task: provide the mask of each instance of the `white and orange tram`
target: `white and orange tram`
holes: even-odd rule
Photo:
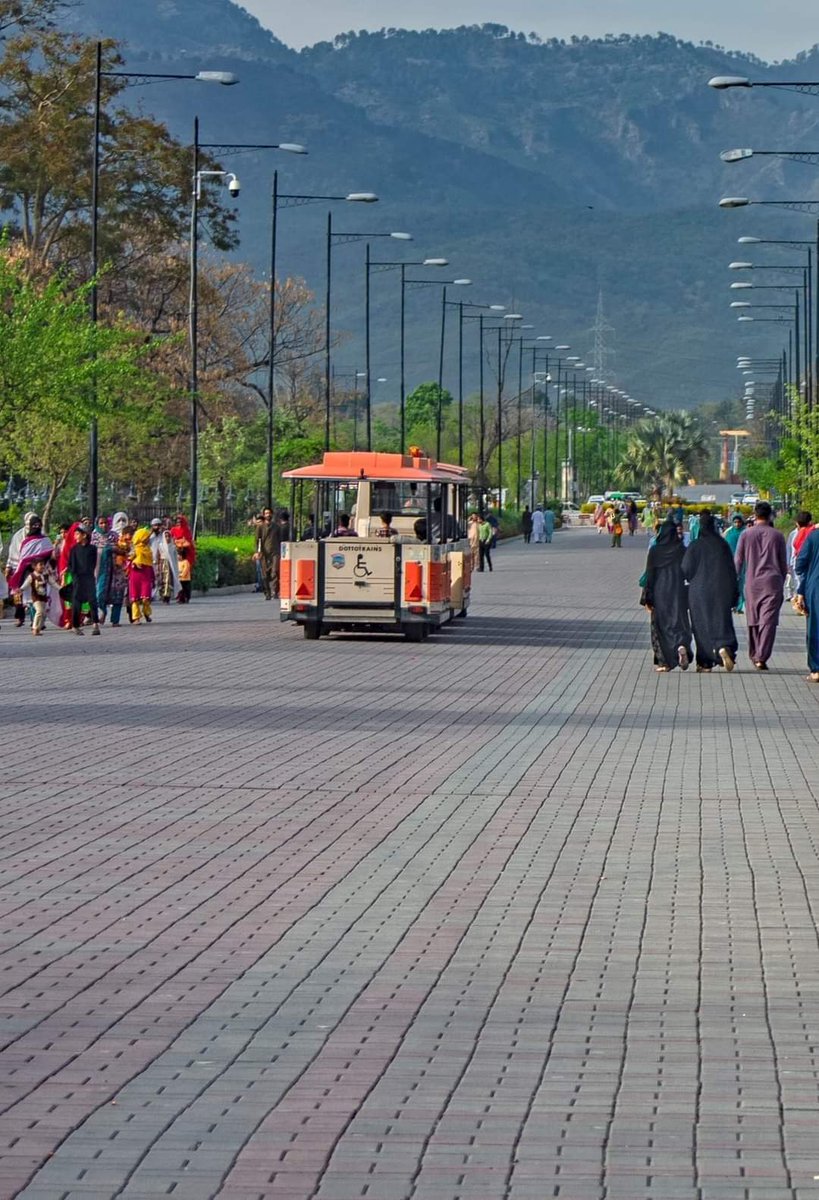
[[[471,590],[471,558],[466,528],[470,480],[464,468],[437,462],[412,447],[409,454],[349,451],[325,453],[321,463],[288,471],[283,476],[291,481],[291,519],[295,538],[304,529],[301,540],[292,540],[282,545],[280,577],[281,619],[302,625],[306,639],[315,639],[334,630],[395,631],[416,642],[457,616],[466,617]]]

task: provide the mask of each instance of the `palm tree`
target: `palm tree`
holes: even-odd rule
[[[655,419],[642,421],[631,429],[623,457],[615,470],[618,481],[624,484],[636,484],[647,494],[671,497],[677,487],[697,472],[708,456],[707,436],[698,418],[685,412],[669,411]]]

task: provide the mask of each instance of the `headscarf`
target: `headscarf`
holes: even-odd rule
[[[149,528],[140,528],[134,533],[132,543],[132,563],[139,568],[153,566],[153,556],[149,541],[151,535]]]
[[[672,564],[680,560],[684,553],[684,548],[678,533],[678,523],[669,515],[661,526],[656,535],[656,540],[649,552],[651,563],[654,567],[661,568]]]
[[[36,562],[49,560],[54,550],[53,544],[49,538],[41,533],[28,535],[23,541],[20,551],[18,565],[8,580],[10,591],[15,592],[19,590],[26,576]]]
[[[72,524],[64,537],[60,550],[58,560],[58,572],[61,578],[67,570],[71,551],[76,542],[76,533],[82,522],[78,521]]]
[[[700,518],[699,538],[714,537],[720,537],[713,514],[711,512],[703,511]]]
[[[111,521],[111,529],[118,540],[128,523],[128,515],[124,512],[120,511],[115,513]]]
[[[104,549],[113,540],[110,526],[105,530],[101,529],[99,523],[101,516],[96,517],[90,539],[90,544],[96,547],[100,555]]]
[[[7,559],[7,568],[14,570],[19,563],[22,544],[24,540],[30,533],[30,525],[32,520],[38,516],[35,512],[31,511],[24,514],[24,525],[14,533],[9,543]]]
[[[193,569],[196,559],[196,551],[193,533],[187,520],[182,513],[177,515],[177,522],[171,529],[171,535],[177,543],[182,542],[187,542],[189,549],[188,559]]]

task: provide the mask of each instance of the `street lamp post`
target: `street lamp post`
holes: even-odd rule
[[[99,192],[101,145],[102,80],[107,78],[129,80],[134,82],[151,81],[174,81],[187,80],[231,86],[239,82],[234,73],[222,71],[201,71],[193,74],[181,73],[158,73],[138,71],[104,70],[102,60],[103,44],[99,40],[96,44],[93,128],[91,199],[91,270],[90,315],[93,326],[98,323],[99,221]],[[98,510],[99,480],[99,454],[98,423],[95,416],[91,424],[89,443],[89,504],[91,516],[95,518]]]
[[[819,219],[815,240],[795,239],[767,239],[749,236],[744,236],[737,239],[739,245],[791,245],[804,247],[808,255],[809,269],[809,279],[812,295],[817,299],[814,307],[812,299],[809,299],[809,308],[814,311],[814,318],[811,324],[811,334],[813,342],[814,354],[812,358],[812,376],[814,384],[814,401],[816,387],[819,386]],[[815,282],[810,266],[810,262],[815,249]]]
[[[199,170],[200,150],[208,150],[220,155],[241,151],[275,150],[301,155],[308,153],[303,145],[292,143],[202,143],[199,139],[199,122],[197,117],[194,122],[193,162],[194,166],[194,188],[191,245],[191,290],[190,313],[191,393],[191,492],[192,526],[195,530],[195,512],[198,508],[198,262],[198,220],[199,180],[205,175],[228,177],[234,181],[236,195],[238,195],[238,182],[232,173],[220,171],[203,172]],[[274,202],[271,247],[271,283],[270,287],[267,407],[268,445],[272,447],[272,428],[274,405],[274,369],[275,337],[276,206]],[[272,454],[267,462],[267,506],[273,507]],[[274,171],[274,198],[278,189],[278,171]]]
[[[443,299],[443,308],[445,313],[446,307],[457,307],[459,316],[458,330],[458,463],[463,467],[464,451],[464,349],[463,334],[464,320],[471,316],[477,316],[477,313],[465,314],[464,309],[481,309],[494,312],[505,312],[506,305],[490,304],[479,304],[474,302],[452,301],[446,299],[446,290]],[[442,312],[442,331],[445,324],[445,317]]]
[[[330,307],[331,300],[332,250],[334,243],[349,244],[366,241],[366,260],[369,265],[370,241],[381,238],[390,238],[403,241],[412,241],[412,234],[397,231],[368,233],[364,232],[337,232],[333,231],[332,212],[328,212],[327,222],[326,267],[325,358],[325,450],[330,448],[331,366]],[[369,273],[367,269],[367,288],[365,296],[365,316],[366,408],[367,450],[371,449],[370,378],[370,348]]]
[[[376,203],[379,198],[372,192],[351,192],[345,195],[281,193],[278,188],[278,172],[275,172],[273,181],[271,237],[271,280],[269,336],[268,390],[269,394],[267,438],[267,503],[270,508],[273,504],[274,420],[275,373],[277,344],[276,283],[278,224],[278,212],[280,208],[302,207],[316,202]],[[324,330],[327,336],[328,330],[327,323]]]
[[[400,451],[404,454],[406,385],[405,379],[406,339],[406,289],[415,288],[457,286],[471,286],[471,279],[462,278],[443,281],[431,279],[406,279],[406,267],[419,264],[401,263],[401,314],[400,337],[400,379],[401,395],[400,418]],[[439,390],[437,409],[437,434],[436,443],[440,455],[440,430],[442,415],[441,394]],[[420,265],[439,266],[447,265],[447,259],[428,259]]]
[[[443,267],[449,265],[447,259],[439,257],[410,261],[375,261],[371,259],[368,245],[366,254],[365,325],[366,355],[369,360],[370,332],[370,275],[372,271],[400,270],[401,282],[400,347],[399,400],[400,422],[399,447],[400,452],[404,453],[405,425],[405,308],[406,268],[427,266],[432,267]]]

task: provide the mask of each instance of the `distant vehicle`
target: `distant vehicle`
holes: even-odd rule
[[[760,499],[759,493],[746,493],[743,497],[741,502],[745,504],[756,504]]]
[[[744,502],[745,492],[735,492],[730,495],[729,503],[734,504],[741,504]]]
[[[570,501],[561,503],[561,509],[563,512],[576,513],[580,512],[580,507],[577,503]]]
[[[596,495],[590,495],[587,500],[587,504],[601,504],[605,502],[605,496],[601,494]]]

